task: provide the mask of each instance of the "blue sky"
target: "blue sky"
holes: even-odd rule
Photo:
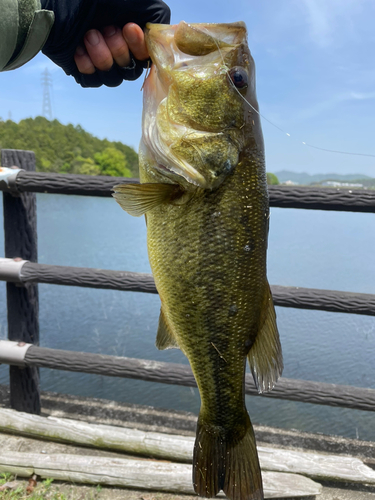
[[[290,133],[290,137],[262,119],[268,171],[274,172],[283,169],[313,173],[360,173],[375,176],[375,157],[343,155],[320,151],[304,146],[303,142],[327,149],[375,155],[374,125],[375,117],[375,31],[373,27],[375,16],[375,0],[188,0],[169,0],[173,24],[183,20],[190,22],[229,22],[241,20],[246,22],[249,34],[249,47],[254,56],[257,70],[257,93],[262,115],[286,132]],[[137,149],[141,133],[142,79],[131,83],[126,82],[118,88],[83,89],[43,55],[39,55],[19,70],[0,74],[0,116],[6,120],[10,115],[14,121],[41,114],[42,106],[41,74],[47,66],[53,78],[53,116],[63,123],[79,124],[91,133],[101,138],[121,141]]]

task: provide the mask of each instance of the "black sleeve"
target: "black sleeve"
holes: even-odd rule
[[[86,32],[91,29],[100,29],[105,26],[115,25],[121,28],[130,21],[137,24],[143,29],[147,22],[168,24],[170,20],[170,9],[162,0],[42,0],[42,8],[53,11],[55,15],[55,22],[48,39],[43,48],[43,53],[63,69],[68,75],[72,75],[82,87],[98,87],[104,84],[108,86],[116,86],[121,84],[123,80],[136,80],[142,73],[146,63],[133,59],[132,64],[129,68],[121,68],[115,64],[109,71],[97,71],[91,75],[84,75],[79,72],[74,61],[74,54],[78,45],[83,43],[83,38]]]

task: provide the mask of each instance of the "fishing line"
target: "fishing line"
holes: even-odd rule
[[[251,104],[240,92],[234,84],[231,78],[228,70],[226,69],[227,76],[232,86],[240,96],[251,108],[253,110],[262,118],[276,128],[286,135],[286,136],[291,137],[291,134],[287,132],[278,126],[268,119],[263,115],[253,106]],[[375,157],[375,154],[370,154],[358,153],[348,152],[337,150],[333,150],[316,146],[305,142],[306,141],[301,141],[302,144],[308,147],[313,148],[318,150],[332,153],[349,155],[358,156],[371,157]]]
[[[221,57],[228,79],[233,88],[252,110],[256,112],[260,117],[287,136],[291,138],[291,134],[287,132],[260,113],[240,92],[231,79],[229,71],[226,64],[221,50],[218,44],[216,39],[211,35],[209,33],[207,29],[203,28],[212,39],[216,45]],[[310,144],[304,141],[301,141],[302,144],[306,146],[318,150],[338,154],[342,154],[356,156],[371,157],[375,158],[375,154],[369,154],[348,152],[323,148]]]
[[[342,154],[360,156],[371,157],[375,157],[375,155],[374,154],[370,154],[356,153],[348,152],[333,150],[322,148],[303,142],[301,143],[309,147],[319,150],[329,152]]]

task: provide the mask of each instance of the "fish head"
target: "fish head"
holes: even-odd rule
[[[160,174],[190,190],[198,188],[215,190],[235,169],[254,127],[258,125],[257,104],[255,90],[255,72],[254,63],[247,45],[247,33],[245,24],[241,22],[226,24],[188,24],[182,21],[177,25],[147,24],[145,38],[153,64],[144,86],[142,141],[152,164]]]

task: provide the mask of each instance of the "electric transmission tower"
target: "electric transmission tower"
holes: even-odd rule
[[[42,74],[43,96],[42,112],[42,116],[46,117],[47,119],[52,120],[52,109],[50,92],[49,88],[52,87],[52,78],[49,73],[48,68],[45,68],[44,72]]]

